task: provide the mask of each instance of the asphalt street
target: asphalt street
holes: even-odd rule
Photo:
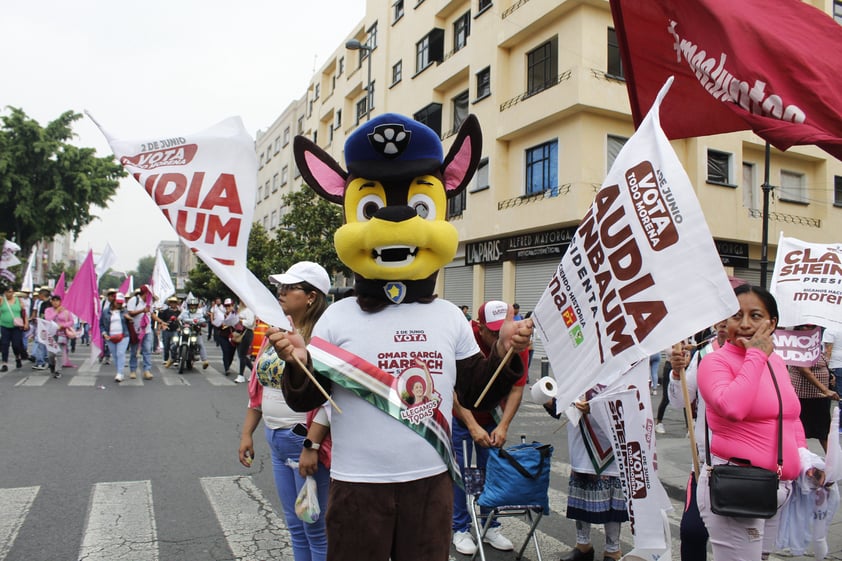
[[[219,350],[211,343],[208,347],[212,367],[180,375],[162,367],[160,354],[154,359],[154,379],[113,383],[114,367],[89,360],[87,347],[80,347],[70,359],[77,365],[58,380],[29,368],[29,364],[0,375],[0,561],[55,561],[80,559],[117,561],[271,559],[293,560],[273,480],[270,459],[260,427],[255,434],[256,460],[250,471],[236,461],[240,430],[246,407],[246,387],[223,375]],[[575,544],[575,524],[564,517],[569,469],[564,426],[526,398],[509,432],[509,443],[519,442],[520,436],[554,445],[550,495],[551,513],[541,520],[537,534],[543,560],[557,559]],[[678,559],[678,528],[691,456],[681,411],[668,410],[664,423],[668,432],[657,439],[659,475],[675,507],[670,514],[673,559]],[[842,515],[836,513],[829,537],[830,559],[842,560]],[[504,533],[515,542],[522,541],[527,527],[520,519],[504,519]],[[514,554],[485,548],[488,561],[514,560]],[[593,540],[600,560],[604,539],[601,528],[595,526]],[[627,524],[622,530],[623,552],[633,547]],[[772,559],[808,560],[813,556],[792,557],[779,552]],[[524,559],[539,559],[531,543],[525,550]],[[451,560],[470,559],[451,550]],[[532,381],[539,376],[533,364]]]

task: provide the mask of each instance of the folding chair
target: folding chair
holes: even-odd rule
[[[483,540],[494,519],[505,517],[523,517],[528,521],[529,529],[525,538],[516,555],[516,559],[520,560],[527,545],[531,538],[536,549],[537,561],[542,561],[539,544],[535,532],[544,512],[544,506],[540,504],[514,504],[491,507],[487,515],[485,524],[480,524],[481,516],[480,507],[477,501],[484,488],[485,478],[485,469],[477,467],[469,459],[467,438],[463,443],[464,472],[463,481],[465,488],[467,506],[471,519],[477,544],[477,551],[471,556],[471,561],[475,559],[478,552],[482,561],[486,561]],[[521,441],[525,443],[525,436],[521,436]]]

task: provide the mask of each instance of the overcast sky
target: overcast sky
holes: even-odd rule
[[[38,2],[6,2],[0,20],[0,107],[17,106],[43,126],[67,110],[91,113],[109,132],[119,138],[164,137],[201,131],[229,116],[239,115],[252,137],[269,127],[291,101],[303,94],[313,73],[364,17],[365,0],[246,0],[239,2],[212,0],[151,0],[141,3],[106,0],[50,0]],[[83,231],[76,248],[101,252],[108,241],[118,256],[116,270],[135,269],[139,258],[153,254],[160,239],[176,240],[176,235],[159,210],[138,184],[125,178],[108,208],[96,211],[98,218]],[[112,154],[104,138],[86,116],[75,125],[77,145],[94,147],[102,157]]]

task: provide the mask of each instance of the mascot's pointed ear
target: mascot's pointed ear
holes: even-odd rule
[[[293,151],[296,163],[305,181],[317,194],[330,201],[342,205],[346,180],[348,175],[331,156],[307,138],[302,136],[295,136],[293,146]]]
[[[454,142],[443,163],[441,170],[446,190],[447,198],[451,198],[459,194],[468,184],[472,178],[479,164],[482,148],[482,138],[480,126],[477,118],[471,114],[464,121]]]

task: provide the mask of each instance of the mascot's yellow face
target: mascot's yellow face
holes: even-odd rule
[[[358,177],[348,183],[343,204],[346,224],[337,230],[334,239],[338,256],[350,269],[367,278],[389,280],[415,280],[427,278],[453,259],[458,245],[458,235],[456,229],[446,221],[447,199],[441,179],[431,175],[423,175],[411,180],[406,191],[404,205],[414,212],[414,216],[407,210],[405,219],[394,221],[377,216],[379,211],[388,206],[387,190],[381,182]]]
[[[463,123],[446,157],[438,135],[427,126],[401,115],[383,114],[361,125],[348,139],[345,145],[346,171],[327,154],[306,137],[297,136],[294,142],[294,155],[303,179],[321,196],[343,206],[346,223],[335,234],[334,240],[337,253],[342,262],[358,275],[366,279],[388,281],[412,281],[428,279],[453,259],[458,245],[458,231],[446,221],[447,201],[458,194],[467,186],[479,162],[481,151],[481,135],[476,117],[470,115]]]

